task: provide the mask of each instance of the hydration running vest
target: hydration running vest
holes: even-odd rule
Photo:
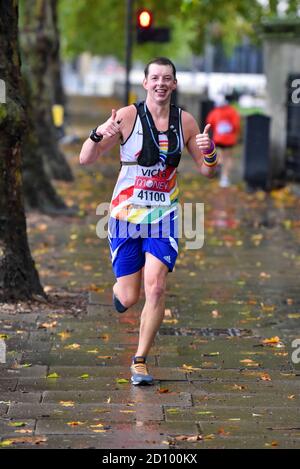
[[[137,164],[141,166],[147,166],[145,167],[153,166],[161,160],[160,155],[162,154],[159,148],[159,132],[156,128],[151,114],[146,106],[146,113],[145,110],[144,101],[138,103],[134,103],[141,121],[143,132],[143,142],[141,152],[137,159]],[[178,167],[181,157],[180,132],[180,109],[172,103],[170,107],[168,131],[166,133],[168,140],[168,153],[173,153],[166,156],[164,160],[166,166]],[[150,130],[147,118],[147,116],[151,127]],[[155,142],[152,140],[154,136]],[[151,134],[151,129],[152,131],[153,137]],[[157,147],[155,144],[156,141]]]

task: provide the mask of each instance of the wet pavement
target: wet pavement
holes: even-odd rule
[[[196,174],[190,158],[185,154],[180,170],[181,202],[203,202],[205,206],[205,242],[202,249],[186,250],[184,238],[180,242],[180,253],[174,273],[169,275],[165,317],[148,359],[149,368],[155,379],[154,386],[136,387],[130,384],[129,365],[137,346],[140,314],[143,301],[122,315],[114,311],[111,305],[111,290],[114,278],[111,270],[107,240],[97,238],[95,230],[99,217],[95,210],[99,202],[109,202],[118,169],[118,153],[107,155],[96,165],[83,167],[78,166],[79,145],[64,148],[76,176],[74,184],[57,183],[57,188],[68,203],[79,206],[79,217],[50,217],[34,213],[28,214],[28,229],[31,247],[44,286],[51,297],[62,295],[74,303],[80,296],[81,302],[66,312],[58,303],[55,308],[49,309],[21,305],[14,310],[0,304],[0,336],[7,345],[7,363],[0,365],[0,447],[5,448],[194,448],[300,448],[300,367],[292,361],[292,341],[300,336],[300,307],[299,284],[300,200],[297,187],[292,185],[270,194],[259,193],[247,194],[240,180],[242,158],[238,158],[234,177],[235,185],[227,189],[219,189],[217,180],[208,180]],[[72,121],[73,129],[83,137],[92,125],[79,111]],[[99,111],[108,113],[113,103],[106,102]]]

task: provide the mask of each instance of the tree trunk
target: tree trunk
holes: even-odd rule
[[[57,32],[53,23],[52,4],[49,0],[27,0],[22,2],[22,24],[20,37],[22,53],[24,57],[24,65],[23,69],[31,88],[32,104],[34,115],[34,120],[38,137],[38,141],[42,152],[45,164],[45,168],[50,177],[61,180],[69,181],[73,180],[72,172],[64,156],[59,149],[56,132],[53,122],[52,116],[53,94],[53,84],[50,63],[50,59],[51,55],[55,49],[57,42],[56,36]]]
[[[23,139],[22,146],[22,163],[23,187],[26,209],[36,209],[48,214],[65,214],[74,214],[74,209],[67,207],[62,199],[56,192],[47,174],[44,169],[41,146],[38,143],[38,138],[34,124],[34,115],[31,102],[31,96],[30,85],[26,82],[25,89],[25,95],[26,109],[28,120],[28,127]]]
[[[61,69],[60,48],[60,34],[58,26],[57,0],[51,0],[52,9],[53,25],[55,33],[54,36],[54,42],[51,56],[50,57],[50,65],[51,74],[53,82],[53,103],[63,105],[65,108],[67,102],[62,81]]]
[[[46,296],[40,283],[38,273],[31,255],[27,239],[26,224],[21,187],[22,183],[21,168],[21,138],[26,128],[26,116],[22,94],[22,88],[17,30],[18,14],[17,1],[10,0],[0,3],[0,76],[5,80],[7,91],[7,103],[0,105],[0,201],[1,227],[0,254],[0,296],[2,301],[14,301],[31,298],[35,294]]]

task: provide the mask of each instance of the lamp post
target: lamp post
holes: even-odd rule
[[[126,69],[125,86],[124,103],[126,107],[129,104],[130,86],[130,74],[132,62],[132,32],[133,4],[133,0],[126,0],[126,29],[125,33],[126,39],[125,43],[126,45],[125,55],[126,59]]]

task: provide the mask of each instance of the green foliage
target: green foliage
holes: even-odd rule
[[[253,42],[257,41],[257,27],[263,17],[273,17],[278,15],[279,0],[267,0],[263,6],[260,0],[210,0],[165,0],[161,2],[154,0],[135,0],[132,22],[133,37],[135,37],[135,31],[136,11],[141,7],[146,7],[152,10],[156,26],[172,26],[172,41],[167,44],[150,43],[142,45],[134,44],[134,58],[145,61],[151,57],[159,55],[168,55],[175,59],[187,58],[192,53],[202,53],[206,42],[221,43],[228,52],[245,37],[249,37]],[[114,55],[124,61],[125,51],[125,34],[126,0],[77,0],[73,2],[69,0],[59,0],[60,27],[62,38],[62,47],[63,55],[71,58],[77,56],[80,52],[88,51],[96,55]],[[288,0],[286,13],[294,16],[298,15],[300,0]]]

